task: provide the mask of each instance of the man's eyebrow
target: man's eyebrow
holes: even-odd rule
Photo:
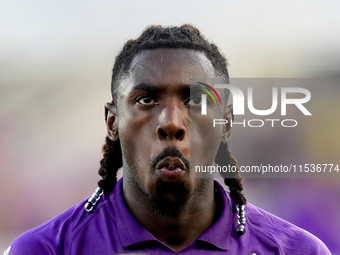
[[[162,88],[158,86],[146,83],[140,83],[134,86],[133,87],[131,91],[132,93],[139,90],[149,91],[150,92],[157,93],[162,91]]]
[[[193,92],[201,91],[201,89],[206,89],[206,86],[203,85],[198,83],[194,83],[196,84],[192,84],[191,83],[190,88],[192,91]]]
[[[165,86],[162,86],[145,83],[140,83],[138,84],[133,86],[131,92],[132,93],[139,90],[142,90],[154,93],[159,93],[165,90]],[[184,84],[180,86],[179,89],[184,91],[188,91],[191,89],[196,89],[199,87],[203,87],[202,85],[198,84],[197,83],[197,88],[193,87],[189,84]]]

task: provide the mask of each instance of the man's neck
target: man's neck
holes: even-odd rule
[[[195,195],[191,196],[175,217],[162,215],[154,211],[149,205],[149,201],[146,201],[146,197],[138,195],[138,192],[133,192],[129,188],[125,188],[123,183],[123,194],[128,207],[137,220],[151,233],[159,240],[175,251],[179,251],[188,245],[201,235],[212,224],[214,220],[216,204],[214,197],[214,189],[213,183],[204,192],[196,196]]]

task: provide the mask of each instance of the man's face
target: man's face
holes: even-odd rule
[[[223,108],[212,109],[212,114],[202,116],[200,106],[194,98],[190,98],[190,80],[197,77],[204,78],[210,78],[215,77],[215,71],[211,63],[203,53],[185,49],[157,49],[155,50],[146,50],[137,55],[132,62],[129,76],[121,81],[117,93],[117,116],[115,122],[117,126],[123,157],[124,181],[136,186],[151,199],[173,203],[186,201],[194,194],[198,192],[204,192],[204,188],[207,184],[212,185],[212,179],[190,178],[190,168],[196,166],[211,165],[213,161],[222,136],[223,128],[216,128],[212,132],[212,118],[223,118]]]

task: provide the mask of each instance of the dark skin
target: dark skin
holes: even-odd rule
[[[114,104],[106,104],[106,119],[108,134],[111,140],[115,141],[120,140],[123,157],[123,194],[128,207],[137,220],[158,239],[175,251],[179,251],[191,243],[198,237],[212,224],[215,214],[214,186],[212,178],[190,178],[190,164],[180,164],[180,170],[181,174],[174,179],[165,176],[163,170],[150,166],[150,161],[159,155],[164,148],[173,147],[177,148],[181,154],[192,166],[203,165],[212,165],[220,142],[227,142],[231,132],[230,125],[216,127],[212,132],[212,119],[217,118],[232,119],[232,110],[228,107],[209,107],[207,115],[200,115],[201,108],[190,94],[189,86],[191,77],[216,77],[215,71],[211,63],[203,53],[185,49],[159,49],[144,51],[135,57],[131,65],[129,75],[120,82]],[[171,204],[181,202],[180,210],[172,216],[156,212],[150,205],[152,199],[164,200]],[[160,185],[164,183],[170,187],[180,185],[182,191],[177,193],[175,189],[159,189]],[[168,156],[169,163],[167,167],[171,168],[171,162],[183,162],[176,157]],[[217,148],[207,150],[204,148]]]

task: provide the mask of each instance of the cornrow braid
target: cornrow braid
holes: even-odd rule
[[[102,179],[98,182],[98,186],[103,189],[104,193],[107,194],[112,190],[117,182],[117,173],[119,168],[123,166],[122,159],[122,155],[121,148],[119,140],[114,143],[107,135],[106,142],[103,146],[102,150],[103,154],[103,158],[100,162],[100,168],[98,172]]]
[[[222,177],[224,177],[224,182],[229,188],[231,197],[237,205],[245,205],[246,203],[246,198],[243,193],[242,195],[243,187],[243,180],[241,176],[240,175],[239,167],[237,166],[237,162],[235,158],[232,156],[231,151],[228,147],[228,144],[226,144],[220,143],[220,145],[214,162],[221,166],[227,166],[229,165],[236,168],[236,171],[231,173],[227,172],[220,172]]]

